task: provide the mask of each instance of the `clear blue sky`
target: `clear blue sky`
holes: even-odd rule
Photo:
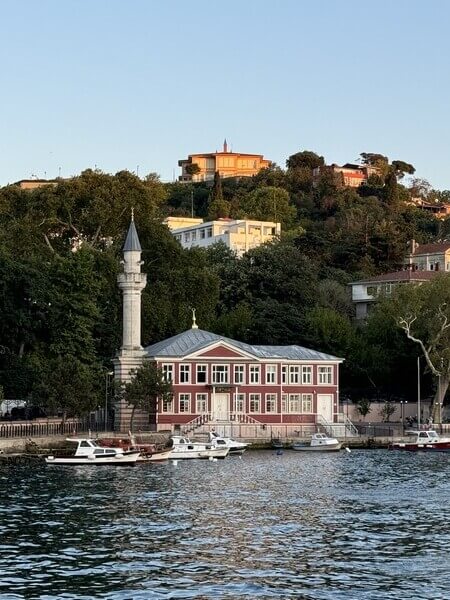
[[[94,165],[106,172],[139,168],[139,176],[155,171],[167,182],[180,173],[176,162],[190,153],[216,151],[225,136],[235,151],[260,153],[284,167],[287,156],[307,148],[325,156],[327,162],[355,161],[361,151],[377,152],[415,164],[418,176],[428,179],[438,189],[450,189],[450,2],[443,0],[379,0],[374,3],[346,0],[228,0],[222,3],[209,0],[0,0],[0,186],[32,175],[43,177],[70,176]]]

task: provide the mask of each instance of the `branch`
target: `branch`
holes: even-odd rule
[[[417,317],[411,315],[407,317],[399,317],[397,322],[399,327],[403,329],[410,340],[420,345],[424,356],[429,367],[435,376],[440,376],[441,374],[435,367],[432,362],[430,356],[431,346],[427,349],[424,344],[423,341],[415,337],[411,333],[411,328],[412,324],[416,321]]]

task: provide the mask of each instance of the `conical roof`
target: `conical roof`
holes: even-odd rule
[[[137,251],[141,252],[141,247],[139,239],[136,228],[134,223],[134,219],[132,217],[123,249],[123,252],[132,251]]]

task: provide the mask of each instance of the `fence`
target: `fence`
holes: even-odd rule
[[[0,422],[0,438],[46,437],[57,435],[72,435],[80,433],[85,433],[90,430],[96,432],[105,430],[105,423],[90,419],[69,419],[64,422],[60,420],[38,420],[33,421],[7,422]],[[107,429],[111,428],[111,424],[107,424]]]

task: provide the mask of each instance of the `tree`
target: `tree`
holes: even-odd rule
[[[397,324],[405,333],[408,339],[418,346],[426,361],[428,367],[437,380],[435,398],[433,404],[433,419],[440,423],[442,413],[441,409],[450,381],[450,278],[444,274],[430,281],[419,286],[403,286],[398,289],[393,299],[393,310]]]
[[[357,410],[359,414],[363,417],[366,417],[371,411],[371,403],[370,399],[366,398],[360,398],[356,403]]]
[[[157,413],[157,403],[169,398],[172,392],[172,387],[171,383],[165,380],[162,369],[158,368],[154,362],[145,362],[140,368],[134,371],[131,381],[125,384],[123,393],[123,397],[128,404],[133,407],[130,419],[130,429],[132,432],[134,415],[136,410],[142,410],[148,412],[152,417]]]
[[[185,169],[186,173],[187,173],[192,176],[197,175],[199,172],[200,174],[201,169],[197,163],[191,163],[193,164],[186,165]]]
[[[270,186],[265,186],[249,193],[241,199],[238,217],[266,221],[281,222],[283,227],[287,229],[293,225],[296,215],[296,208],[290,204],[288,192],[284,189]]]
[[[230,205],[228,201],[224,200],[220,175],[218,171],[216,171],[214,177],[214,181],[209,198],[208,207],[208,219],[213,220],[229,216],[230,209]]]
[[[324,157],[319,155],[314,152],[305,150],[292,155],[287,159],[286,164],[287,168],[290,170],[301,168],[306,168],[312,170],[325,164]]]
[[[380,411],[380,415],[385,423],[390,421],[390,417],[395,413],[396,409],[395,405],[390,401],[388,400],[384,402],[383,406]]]

